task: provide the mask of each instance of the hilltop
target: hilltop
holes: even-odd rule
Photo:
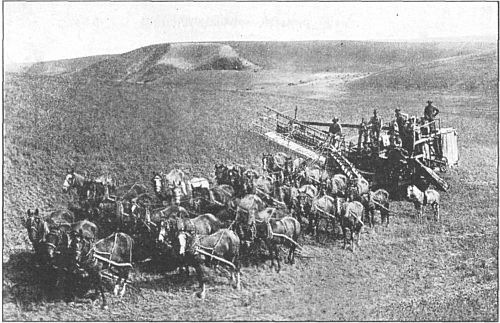
[[[217,43],[168,43],[146,46],[123,54],[98,56],[36,63],[26,69],[24,73],[35,75],[46,75],[75,74],[76,77],[93,78],[104,80],[139,82],[148,82],[169,74],[186,71],[211,70],[241,70],[257,68],[254,64],[239,55],[231,46]]]
[[[424,42],[420,43],[344,41],[333,41],[262,42],[191,43],[170,43],[151,45],[118,55],[104,55],[36,63],[22,69],[17,68],[12,71],[36,75],[51,75],[74,74],[78,76],[120,81],[145,82],[152,81],[164,76],[174,75],[187,71],[214,70],[252,70],[259,69],[295,72],[379,72],[392,68],[418,64],[440,59],[481,53],[487,51],[496,51],[496,43],[480,42],[472,43],[462,42]]]

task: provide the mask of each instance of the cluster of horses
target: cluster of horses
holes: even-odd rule
[[[288,248],[287,262],[293,265],[296,252],[301,250],[298,240],[301,235],[308,234],[318,237],[321,233],[335,234],[335,228],[341,227],[345,249],[349,239],[353,253],[364,225],[374,226],[375,211],[380,211],[382,221],[389,225],[389,194],[383,188],[372,192],[367,181],[361,178],[348,178],[342,174],[333,174],[301,158],[293,159],[283,153],[262,155],[262,172],[240,166],[216,164],[214,184],[206,178],[199,177],[188,179],[182,170],[174,169],[168,173],[154,172],[149,185],[142,183],[119,185],[109,175],[93,179],[69,170],[64,179],[63,192],[75,194],[76,203],[43,217],[37,211],[28,210],[25,225],[36,254],[39,267],[51,277],[50,284],[63,287],[65,298],[74,299],[75,284],[88,290],[94,288],[93,301],[101,293],[102,305],[106,306],[102,279],[112,279],[115,283],[114,294],[124,296],[129,274],[135,262],[161,258],[169,271],[176,269],[189,274],[189,267],[194,267],[200,288],[197,296],[206,297],[206,269],[212,267],[229,273],[237,288],[241,288],[240,269],[246,255],[263,243],[269,252],[272,268],[276,259],[276,272],[281,270],[280,248]],[[412,185],[408,190],[408,196],[421,206],[436,200],[436,195],[421,192]]]

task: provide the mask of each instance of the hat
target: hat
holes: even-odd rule
[[[427,102],[428,104],[432,104],[433,102],[429,100]]]
[[[400,108],[396,108],[395,111],[395,112],[399,112],[402,110]]]
[[[338,121],[340,120],[336,117],[335,117],[331,120],[334,122]]]

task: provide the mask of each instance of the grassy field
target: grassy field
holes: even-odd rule
[[[3,320],[145,320],[323,320],[498,321],[498,93],[490,88],[498,68],[491,56],[480,54],[486,49],[464,44],[455,47],[445,44],[421,45],[356,43],[357,54],[347,51],[331,52],[334,43],[308,44],[231,43],[241,56],[262,67],[264,71],[196,71],[168,76],[159,81],[143,85],[90,79],[77,74],[58,76],[8,74],[5,81],[4,107]],[[210,290],[204,303],[192,295],[196,286],[194,277],[182,282],[175,274],[148,271],[144,266],[136,269],[132,279],[142,291],[144,298],[131,291],[122,301],[110,296],[110,309],[91,308],[88,303],[78,303],[72,307],[45,299],[30,265],[31,247],[21,220],[28,208],[39,208],[44,212],[64,207],[69,199],[60,192],[65,172],[70,167],[97,175],[107,171],[124,183],[149,181],[153,171],[180,167],[191,176],[212,176],[215,162],[238,163],[259,169],[261,153],[283,151],[250,131],[249,125],[260,107],[269,106],[279,110],[291,110],[297,105],[301,119],[328,120],[336,114],[345,122],[358,122],[376,107],[385,122],[391,118],[395,107],[401,107],[404,112],[420,115],[428,98],[440,107],[443,126],[456,128],[459,134],[460,166],[442,175],[452,187],[442,195],[442,222],[417,225],[412,217],[414,207],[406,201],[393,202],[391,207],[396,213],[389,228],[376,227],[375,231],[363,234],[360,251],[356,254],[341,249],[341,242],[329,240],[324,244],[301,240],[308,258],[300,258],[295,266],[285,265],[280,275],[268,269],[268,263],[243,268],[244,289],[240,293],[232,288],[225,277],[212,273]],[[372,73],[368,78],[323,84],[322,93],[331,90],[337,96],[317,95],[318,83],[303,84],[298,92],[285,85],[294,80],[315,80],[325,76],[317,73]],[[409,56],[431,65],[415,69],[411,63],[402,68]],[[430,78],[432,87],[399,86],[404,80],[412,84],[422,84]],[[477,86],[460,86],[462,80]],[[443,60],[463,54],[462,59]],[[284,53],[281,63],[275,55]],[[330,81],[337,76],[328,74]]]

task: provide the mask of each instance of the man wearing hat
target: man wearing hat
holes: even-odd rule
[[[439,111],[436,107],[432,105],[432,101],[428,100],[430,101],[427,101],[427,106],[425,106],[424,111],[424,119],[426,122],[430,122],[434,121],[435,118],[439,112]],[[435,123],[431,123],[430,126],[430,130],[431,132],[435,132],[436,126],[435,128]]]
[[[335,116],[332,120],[333,124],[331,125],[329,129],[330,139],[331,144],[334,145],[340,138],[342,134],[342,128],[340,124],[338,123],[339,121],[340,120],[336,117]]]
[[[371,138],[371,139],[374,144],[378,144],[380,136],[380,134],[382,123],[382,118],[377,115],[377,111],[375,108],[373,111],[373,115],[370,120]]]

